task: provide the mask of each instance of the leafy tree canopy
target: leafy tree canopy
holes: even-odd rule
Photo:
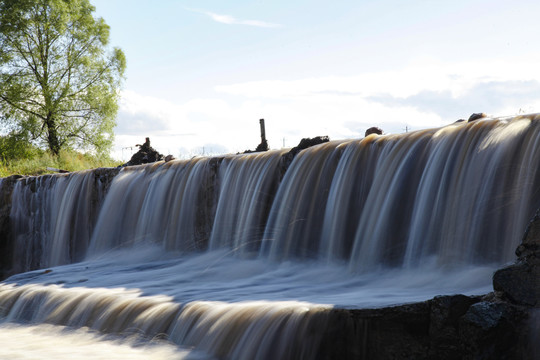
[[[0,0],[0,124],[5,131],[26,137],[39,146],[48,147],[56,156],[62,148],[76,148],[96,151],[102,153],[110,149],[113,139],[113,131],[118,106],[119,92],[126,64],[125,56],[119,48],[106,49],[109,37],[109,27],[102,18],[95,18],[92,13],[96,9],[86,0]]]

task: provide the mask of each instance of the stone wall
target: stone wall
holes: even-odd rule
[[[11,233],[10,215],[11,207],[11,195],[16,181],[23,176],[14,175],[6,178],[0,179],[0,281],[8,276],[9,276],[12,268],[13,255],[13,245]]]

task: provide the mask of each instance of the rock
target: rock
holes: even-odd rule
[[[292,148],[290,152],[294,152],[297,153],[304,149],[317,145],[324,143],[329,142],[329,137],[327,136],[316,136],[318,137],[310,138],[302,138],[300,142],[296,147]]]
[[[483,118],[488,116],[484,113],[474,113],[469,117],[468,122],[470,122]]]
[[[269,146],[267,140],[264,140],[257,146],[255,150],[249,150],[249,149],[244,151],[243,154],[247,154],[251,153],[267,151],[269,150]]]
[[[269,151],[269,146],[267,140],[264,140],[256,147],[255,152]]]
[[[366,137],[371,134],[375,134],[382,135],[383,133],[382,129],[381,129],[377,127],[369,127],[365,132],[365,137]]]
[[[129,161],[120,167],[128,166],[139,165],[163,160],[163,155],[158,152],[150,146],[150,140],[147,136],[145,143],[141,145],[135,145],[139,147],[139,151],[135,153]]]
[[[12,230],[10,218],[12,199],[11,195],[16,182],[24,176],[18,175],[14,175],[6,178],[0,179],[0,280],[12,275],[14,243],[12,235]]]
[[[324,324],[325,334],[318,353],[322,359],[478,359],[523,359],[532,358],[530,349],[527,344],[529,314],[527,309],[488,297],[457,295],[435,297],[423,302],[376,309],[332,309],[328,321]]]
[[[515,304],[536,307],[540,307],[540,215],[539,210],[532,219],[527,228],[521,243],[516,250],[517,260],[514,264],[498,270],[493,276],[493,284],[494,290],[498,292],[502,298],[507,299]]]
[[[329,142],[329,136],[317,136],[313,138],[303,138],[297,146],[292,148],[290,151],[283,155],[280,161],[280,179],[282,179],[286,171],[292,162],[295,156],[301,151],[307,148],[324,143]]]
[[[500,296],[507,299],[513,303],[523,305],[535,307],[540,307],[540,268],[536,265],[532,265],[525,262],[515,264],[496,271],[493,277],[493,286],[495,291],[500,292]]]
[[[540,264],[540,208],[531,220],[526,230],[522,240],[522,243],[517,247],[516,252],[519,261],[526,262],[530,264]]]
[[[475,327],[484,331],[489,330],[494,328],[498,325],[502,318],[506,308],[505,303],[478,302],[480,303],[473,304],[464,315],[461,321],[472,325]]]
[[[472,305],[464,316],[460,318],[459,327],[460,339],[461,339],[465,353],[469,355],[468,358],[483,359],[524,359],[530,357],[526,336],[528,332],[528,325],[527,321],[530,315],[527,309],[518,307],[502,302],[498,302],[482,301]],[[469,356],[472,354],[476,355],[473,357]]]
[[[174,155],[168,154],[170,155],[165,156],[164,161],[167,162],[171,161],[175,159],[173,156]]]
[[[458,327],[460,318],[467,313],[470,306],[480,301],[479,297],[471,297],[463,295],[454,295],[452,296],[438,296],[433,299],[431,303],[430,320],[430,327],[429,331],[432,336],[431,341],[438,344],[439,347],[446,348],[447,353],[455,350],[455,343],[459,341]]]

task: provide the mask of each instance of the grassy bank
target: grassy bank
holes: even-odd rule
[[[121,162],[104,157],[98,157],[93,155],[80,153],[73,151],[63,151],[56,157],[45,151],[40,151],[33,156],[28,158],[17,159],[13,159],[9,161],[5,161],[0,160],[0,177],[6,177],[12,175],[40,175],[55,172],[47,170],[48,167],[70,171],[77,171],[94,168],[103,167],[115,167],[121,164]]]

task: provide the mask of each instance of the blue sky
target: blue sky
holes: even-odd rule
[[[540,111],[540,21],[540,2],[528,1],[304,1],[270,1],[92,0],[97,12],[111,27],[111,45],[121,47],[127,55],[128,65],[117,122],[115,156],[128,158],[132,149],[121,149],[140,143],[149,135],[153,146],[164,153],[184,158],[200,154],[236,152],[255,148],[260,139],[258,119],[265,118],[268,138],[271,148],[292,147],[303,137],[328,135],[333,139],[362,137],[366,128],[375,125],[390,133],[444,125],[477,111],[497,116]]]

